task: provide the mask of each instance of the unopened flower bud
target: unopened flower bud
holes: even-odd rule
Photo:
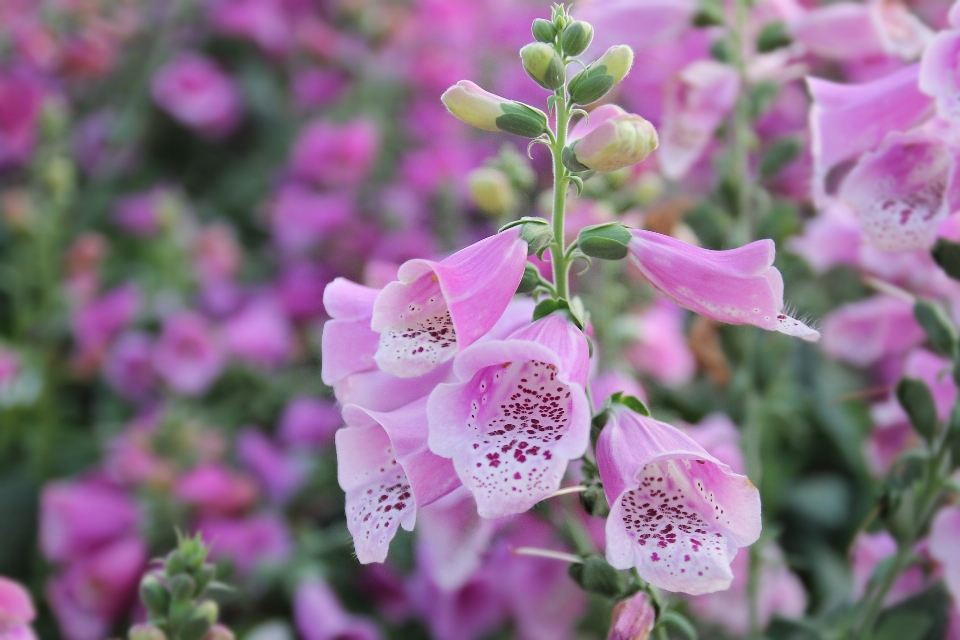
[[[619,260],[625,258],[628,254],[628,248],[633,235],[620,223],[613,222],[584,228],[578,235],[578,248],[585,254],[590,257],[608,260]]]
[[[209,600],[205,600],[198,605],[195,612],[195,616],[200,616],[205,618],[212,624],[216,624],[219,614],[219,608],[216,602]]]
[[[572,101],[578,104],[585,105],[590,104],[600,99],[625,77],[632,65],[634,56],[632,49],[625,45],[618,45],[610,48],[598,60],[576,75],[569,84],[569,90]]]
[[[530,293],[534,291],[540,283],[541,277],[537,267],[533,263],[527,262],[525,266],[524,273],[520,283],[517,289],[517,293]]]
[[[471,173],[468,180],[470,194],[473,201],[480,210],[492,216],[499,216],[505,214],[514,208],[516,199],[509,179],[503,171],[490,167],[484,167],[475,170]]]
[[[474,83],[465,80],[459,82],[444,93],[441,98],[444,104],[453,115],[479,129],[490,131],[502,131],[526,137],[535,137],[547,131],[547,119],[544,113],[524,104],[506,99],[486,91]]]
[[[591,24],[584,21],[575,21],[566,27],[561,35],[561,46],[565,54],[571,56],[577,56],[584,52],[591,44],[594,34],[594,30]]]
[[[656,614],[648,594],[643,591],[639,591],[628,599],[620,602],[613,608],[610,630],[606,640],[647,640],[654,626]]]
[[[573,156],[579,164],[597,171],[612,171],[638,163],[647,158],[658,147],[658,136],[656,130],[650,122],[638,115],[625,113],[608,118],[571,145]]]
[[[138,624],[131,627],[128,633],[128,640],[167,640],[165,633],[157,626],[150,624]]]
[[[520,53],[524,68],[528,75],[541,86],[550,90],[555,90],[563,85],[565,78],[565,72],[563,62],[557,54],[551,45],[536,41],[521,48]]]
[[[139,589],[140,598],[151,617],[157,618],[161,618],[167,615],[171,598],[167,589],[154,574],[148,574],[142,579]]]
[[[532,29],[532,34],[537,41],[547,43],[553,43],[557,33],[554,23],[551,21],[540,18],[533,20]]]
[[[521,238],[529,244],[528,255],[532,255],[537,253],[542,249],[548,246],[553,240],[553,233],[550,224],[545,220],[538,218],[524,218],[522,224]]]
[[[210,629],[204,637],[203,640],[234,640],[235,636],[231,630],[223,625],[217,624]]]
[[[609,515],[610,509],[608,502],[601,484],[591,484],[587,489],[579,494],[580,504],[588,514],[594,517],[604,518]]]
[[[194,595],[196,585],[194,580],[188,575],[184,573],[174,576],[169,579],[170,593],[175,600],[188,600]]]

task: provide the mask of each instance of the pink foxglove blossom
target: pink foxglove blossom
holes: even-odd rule
[[[951,28],[937,33],[924,52],[920,65],[919,80],[919,90],[936,100],[937,114],[945,120],[955,123],[960,123],[960,82],[956,74],[956,61],[960,52],[960,12],[955,4],[949,16]]]
[[[818,332],[784,313],[783,282],[780,273],[773,265],[775,246],[771,240],[759,240],[739,248],[725,251],[715,251],[699,248],[668,236],[644,230],[632,230],[633,238],[630,243],[631,258],[643,275],[656,289],[681,306],[712,319],[731,324],[749,324],[811,341],[819,339]]]
[[[759,493],[749,480],[712,456],[690,438],[671,426],[636,414],[621,405],[615,405],[597,443],[597,459],[602,481],[611,509],[606,525],[607,561],[617,569],[637,568],[642,579],[660,588],[696,595],[727,589],[733,580],[731,564],[739,548],[753,543],[759,538],[761,526]]]
[[[336,437],[339,484],[346,494],[347,525],[353,537],[357,556],[361,563],[385,561],[390,542],[399,526],[412,530],[418,508],[433,503],[459,486],[459,481],[449,460],[439,457],[427,448],[427,402],[424,398],[392,412],[374,412],[355,405],[346,405],[343,412],[347,427],[338,431]]]
[[[908,301],[888,295],[881,295],[840,306],[825,320],[823,330],[824,340],[823,347],[830,356],[844,362],[860,367],[865,367],[887,356],[902,354],[923,342],[926,336],[913,316],[913,305]]]
[[[628,599],[620,602],[613,607],[611,625],[607,640],[647,640],[650,636],[654,626],[656,617],[656,611],[647,592],[639,591]]]
[[[514,228],[478,242],[439,262],[419,259],[406,262],[400,268],[397,281],[388,284],[377,297],[370,326],[381,335],[375,359],[382,370],[398,377],[414,377],[427,373],[485,335],[501,317],[514,294],[522,276],[527,254],[527,243],[520,238],[521,228]]]
[[[665,176],[674,179],[682,178],[700,158],[713,138],[716,130],[733,107],[739,91],[739,79],[733,67],[711,60],[698,60],[688,66],[671,82],[666,91],[666,106],[660,130],[660,145],[657,157]]]
[[[351,614],[345,610],[336,595],[326,583],[317,578],[305,578],[297,587],[293,605],[295,622],[300,636],[305,640],[378,640],[383,636],[372,622],[362,617]]]
[[[558,489],[569,460],[582,456],[588,444],[590,413],[584,389],[589,367],[588,345],[585,336],[561,314],[552,314],[514,332],[505,340],[485,341],[462,352],[455,361],[453,371],[458,381],[439,385],[429,398],[430,449],[439,455],[451,458],[462,482],[475,496],[480,516],[490,518],[523,512]]]
[[[241,114],[240,94],[232,79],[212,60],[198,54],[191,53],[180,55],[161,69],[153,79],[151,89],[153,98],[159,106],[184,125],[197,131],[202,135],[214,139],[223,137],[232,132],[240,122]]]
[[[85,556],[95,549],[117,538],[134,533],[140,519],[139,511],[136,504],[126,493],[107,483],[94,480],[86,480],[79,482],[62,482],[50,483],[44,488],[40,502],[40,546],[45,558],[52,562],[62,562]]]
[[[955,156],[939,137],[919,130],[905,133],[891,132],[877,150],[864,154],[840,186],[839,197],[855,211],[865,234],[876,247],[883,251],[899,252],[928,248],[933,244],[940,224],[960,201],[960,181]]]
[[[168,318],[165,322],[159,338],[155,344],[153,356],[154,367],[160,376],[174,391],[186,395],[198,395],[206,391],[220,374],[224,363],[224,355],[218,339],[213,333],[211,325],[201,316],[192,312],[184,312]]]
[[[0,576],[0,640],[36,640],[36,636],[30,625],[36,615],[33,603],[27,590],[18,583],[10,579]]]

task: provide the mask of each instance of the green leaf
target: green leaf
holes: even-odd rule
[[[690,620],[681,614],[674,610],[666,610],[659,617],[658,624],[673,626],[684,634],[690,640],[698,640],[698,635],[696,630]]]
[[[802,151],[802,144],[798,139],[791,137],[783,137],[774,141],[764,152],[760,161],[760,173],[762,180],[770,179],[778,173],[787,165],[799,156]]]
[[[939,306],[926,301],[916,301],[914,308],[914,316],[925,332],[932,345],[940,352],[951,357],[957,348],[958,336],[953,323]]]
[[[784,22],[779,21],[766,24],[761,30],[757,38],[757,50],[762,53],[770,52],[783,47],[789,46],[792,42],[790,35]]]
[[[936,408],[931,391],[923,381],[913,378],[902,378],[896,388],[897,399],[910,418],[911,423],[918,434],[928,442],[933,442],[937,427],[937,417]]]
[[[625,589],[627,585],[623,574],[609,565],[604,559],[597,556],[586,556],[582,564],[571,564],[568,571],[572,579],[588,592],[612,598],[619,596]]]
[[[936,241],[931,251],[933,257],[937,264],[954,280],[960,280],[960,243],[954,242],[941,238]]]

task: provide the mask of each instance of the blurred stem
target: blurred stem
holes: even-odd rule
[[[756,195],[754,191],[755,182],[750,170],[750,144],[752,136],[752,128],[748,71],[747,70],[746,35],[748,12],[748,0],[735,0],[733,22],[730,26],[731,47],[733,58],[731,63],[739,75],[740,88],[731,119],[730,140],[732,162],[730,179],[736,190],[736,209],[734,213],[736,222],[732,230],[730,239],[733,246],[740,246],[753,240],[755,231],[755,213]]]
[[[569,266],[564,240],[564,223],[566,194],[569,184],[569,175],[562,161],[562,153],[565,146],[570,117],[570,109],[566,97],[566,88],[562,87],[556,91],[556,126],[555,139],[552,145],[554,185],[554,196],[552,216],[552,222],[554,239],[550,250],[556,297],[569,300],[569,280],[568,276]]]

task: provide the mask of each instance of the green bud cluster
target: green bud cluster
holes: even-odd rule
[[[192,538],[179,537],[178,547],[163,559],[161,567],[146,574],[141,581],[139,589],[140,598],[148,614],[148,622],[131,628],[128,640],[232,640],[233,636],[229,630],[217,623],[219,612],[218,604],[208,597],[212,589],[229,589],[226,585],[216,582],[216,566],[207,562],[208,549],[198,535]]]

